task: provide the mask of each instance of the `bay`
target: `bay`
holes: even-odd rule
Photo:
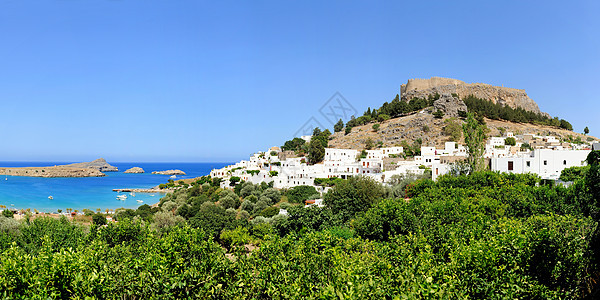
[[[3,176],[0,180],[0,204],[12,209],[36,209],[42,212],[56,212],[58,208],[64,211],[68,208],[80,211],[85,208],[93,210],[99,209],[103,211],[107,209],[126,208],[136,208],[141,205],[158,203],[164,194],[137,193],[133,196],[127,193],[128,198],[124,201],[116,200],[118,193],[111,191],[116,188],[150,188],[168,181],[170,176],[153,174],[150,172],[172,169],[178,169],[184,171],[186,175],[177,176],[175,180],[198,177],[208,175],[212,169],[225,167],[231,163],[160,163],[128,162],[114,163],[108,162],[118,168],[120,172],[106,172],[104,177],[70,178],[47,178],[12,176]],[[71,162],[0,162],[0,167],[41,167],[67,164]],[[141,174],[127,174],[122,172],[132,167],[141,167],[146,172]],[[142,204],[136,200],[143,200]],[[48,199],[49,195],[54,199]]]

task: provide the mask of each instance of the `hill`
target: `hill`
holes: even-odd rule
[[[117,172],[118,168],[115,167],[108,164],[104,158],[100,158],[90,162],[86,162],[76,163],[65,165],[63,166],[65,167],[78,168],[88,168],[97,169],[98,171],[105,172]]]
[[[444,143],[451,140],[450,132],[443,130],[451,123],[455,123],[454,127],[462,124],[467,112],[474,113],[480,120],[484,120],[489,130],[488,136],[502,136],[504,131],[516,134],[553,135],[566,142],[578,142],[598,141],[597,138],[573,132],[571,124],[567,121],[557,117],[551,118],[548,114],[541,112],[537,103],[527,96],[525,90],[503,87],[499,87],[481,83],[466,83],[456,79],[433,77],[429,79],[411,79],[401,86],[401,95],[397,95],[391,102],[385,102],[378,108],[373,109],[369,108],[363,115],[352,119],[345,124],[346,130],[341,123],[336,124],[336,132],[330,138],[329,147],[339,148],[364,149],[370,146],[378,147],[395,146],[405,144],[412,144],[420,139],[424,146],[443,147]],[[457,139],[455,135],[455,141],[462,142],[462,138]]]
[[[334,133],[329,142],[329,147],[335,148],[364,149],[368,139],[370,138],[376,146],[379,143],[383,147],[400,145],[402,141],[412,144],[416,139],[421,139],[424,146],[432,146],[443,147],[446,141],[450,141],[451,137],[444,134],[444,128],[449,117],[445,117],[438,119],[433,116],[433,107],[407,116],[395,118],[380,122],[373,122],[363,125],[357,126],[352,128],[350,134],[345,134],[343,131]],[[484,118],[487,126],[490,130],[487,136],[501,136],[501,129],[518,134],[553,135],[565,141],[580,138],[583,142],[590,138],[598,141],[598,138],[584,135],[568,130],[550,126],[539,125],[527,123],[520,123]],[[378,131],[374,131],[372,126],[377,123],[381,125]],[[464,122],[458,117],[456,120],[461,125]]]

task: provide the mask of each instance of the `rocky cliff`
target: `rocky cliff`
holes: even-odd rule
[[[409,79],[406,84],[401,85],[401,100],[408,101],[414,97],[421,98],[426,98],[432,94],[456,94],[461,98],[471,95],[497,103],[509,106],[513,108],[520,107],[526,110],[541,113],[537,103],[531,99],[524,90],[511,88],[493,86],[488,84],[478,83],[468,83],[455,79],[437,77],[433,77],[429,79]]]

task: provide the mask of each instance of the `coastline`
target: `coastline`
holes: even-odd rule
[[[123,192],[128,193],[126,192],[141,193],[158,193],[165,194],[173,192],[173,190],[169,189],[159,189],[158,187],[155,187],[147,189],[139,188],[120,188],[114,189],[111,191],[116,192]]]
[[[95,211],[99,208],[104,212],[106,208],[113,210],[119,208],[134,209],[144,204],[152,205],[158,203],[162,197],[171,192],[168,188],[158,190],[158,185],[166,183],[170,179],[168,175],[152,175],[150,172],[173,169],[184,170],[188,175],[175,179],[176,182],[183,181],[187,183],[199,177],[209,174],[212,169],[220,168],[231,163],[214,162],[202,163],[160,162],[137,162],[113,163],[120,170],[126,170],[135,166],[141,167],[147,172],[140,174],[130,174],[122,172],[107,172],[103,177],[91,177],[83,178],[69,177],[41,178],[41,168],[48,172],[48,166],[63,165],[69,163],[64,161],[28,162],[19,162],[1,161],[0,170],[11,170],[10,175],[5,178],[0,177],[0,211],[4,205],[7,209],[18,211],[30,208],[32,212],[36,209],[41,212],[53,213],[60,209],[64,212],[68,208],[81,211],[86,208]],[[138,195],[134,196],[127,194],[128,198],[124,202],[116,199],[117,194],[114,190],[130,190]],[[14,176],[15,169],[23,170],[33,170],[38,169],[38,176]],[[135,200],[143,200],[142,204]]]
[[[70,178],[93,177],[103,177],[107,175],[96,169],[88,168],[78,168],[58,166],[52,166],[50,167],[4,167],[0,168],[0,176],[18,176],[31,177],[54,178],[61,177]]]

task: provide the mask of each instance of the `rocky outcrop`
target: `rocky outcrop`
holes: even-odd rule
[[[138,167],[133,167],[125,171],[123,172],[125,173],[144,173],[144,170],[142,168]]]
[[[430,95],[439,94],[456,94],[459,98],[464,98],[470,95],[489,100],[495,103],[500,103],[513,108],[520,107],[526,110],[541,113],[537,104],[526,94],[525,90],[510,88],[493,86],[488,84],[478,83],[466,83],[456,79],[433,77],[429,79],[409,79],[407,83],[401,86],[401,99],[405,101],[409,101],[413,98],[426,98]]]
[[[20,176],[35,177],[45,177],[49,178],[56,177],[101,177],[105,176],[105,174],[96,169],[90,168],[78,168],[63,166],[54,166],[52,167],[34,167],[12,168],[0,168],[0,175]]]
[[[164,171],[153,171],[152,174],[167,175],[186,175],[186,173],[180,170],[166,170]]]
[[[101,172],[117,172],[118,170],[119,169],[107,163],[105,159],[101,158],[100,158],[91,162],[73,163],[75,164],[64,165],[64,167],[81,168],[89,168],[96,169]]]
[[[467,112],[468,111],[467,107],[463,101],[458,98],[446,93],[441,95],[441,97],[433,103],[434,109],[435,111],[440,110],[444,112],[445,116],[452,117],[459,117],[459,111]]]

